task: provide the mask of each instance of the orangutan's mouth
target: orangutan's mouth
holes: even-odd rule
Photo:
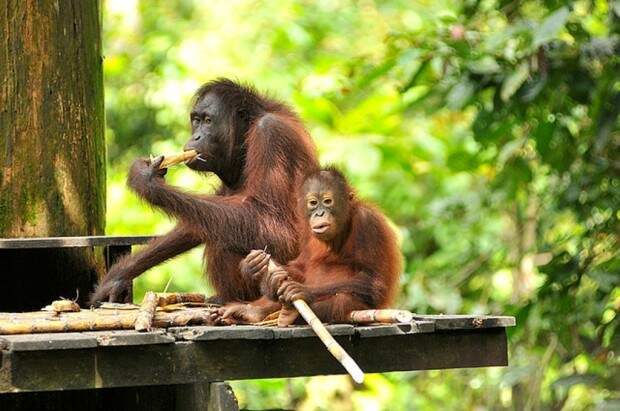
[[[193,157],[185,161],[185,164],[189,164],[198,161],[202,161],[200,162],[206,163],[207,162],[207,158],[203,153],[197,152],[197,154]],[[191,150],[187,150],[185,151],[189,151]],[[197,150],[192,150],[195,151]]]
[[[330,224],[326,222],[322,222],[324,223],[315,224],[317,225],[312,226],[312,231],[317,234],[321,234],[324,233],[330,228]]]

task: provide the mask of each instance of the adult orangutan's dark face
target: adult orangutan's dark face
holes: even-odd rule
[[[196,103],[190,114],[192,134],[191,138],[185,145],[184,149],[188,150],[192,149],[197,151],[198,155],[185,164],[190,168],[199,171],[218,171],[222,166],[230,162],[230,145],[234,143],[228,119],[219,97],[213,93],[208,93]]]

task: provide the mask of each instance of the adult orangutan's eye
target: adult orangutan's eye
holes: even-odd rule
[[[206,116],[205,115],[204,121],[206,124],[210,124],[212,120],[211,119],[210,117]]]

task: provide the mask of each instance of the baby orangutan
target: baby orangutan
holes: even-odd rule
[[[270,255],[262,250],[252,250],[240,264],[241,271],[248,281],[260,281],[263,297],[248,304],[230,304],[222,308],[219,314],[223,323],[250,323],[260,321],[284,305],[279,321],[280,326],[290,324],[296,320],[297,312],[290,306],[295,299],[302,299],[308,304],[322,322],[348,322],[350,311],[386,307],[393,303],[402,267],[401,257],[395,236],[384,217],[377,209],[358,199],[342,174],[335,169],[330,168],[311,174],[304,182],[300,208],[308,220],[302,234],[300,256],[284,265],[274,264],[269,265]]]

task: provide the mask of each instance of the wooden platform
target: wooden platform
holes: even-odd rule
[[[345,372],[308,327],[274,328],[238,326],[234,327],[183,327],[149,332],[117,331],[0,336],[0,410],[121,410],[238,410],[235,397],[225,380],[340,374]],[[506,328],[516,325],[513,317],[444,315],[440,316],[418,316],[412,324],[356,327],[349,325],[333,325],[328,327],[335,337],[367,373],[380,372],[495,366],[508,365]],[[96,280],[96,274],[56,264],[60,255],[84,247],[102,247],[108,268],[120,257],[131,252],[132,245],[143,244],[155,237],[149,236],[115,237],[106,236],[0,239],[0,262],[4,283],[0,290],[0,311],[12,312],[37,310],[60,296],[72,297],[78,287],[81,296],[87,296]]]
[[[327,374],[343,374],[344,370],[330,355],[308,327],[279,328],[247,326],[213,327],[198,326],[173,328],[143,333],[132,331],[118,331],[0,336],[2,367],[0,371],[0,393],[126,387],[149,385],[190,384],[204,382],[245,379],[305,376]],[[355,327],[351,325],[330,325],[329,330],[366,372],[400,371],[508,365],[505,328],[515,325],[514,317],[432,316],[419,316],[410,324]]]

